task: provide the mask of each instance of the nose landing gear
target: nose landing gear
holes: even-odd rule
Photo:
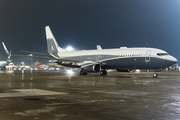
[[[158,77],[158,75],[159,74],[155,73],[153,75],[154,79],[156,77]]]

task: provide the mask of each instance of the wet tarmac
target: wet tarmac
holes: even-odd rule
[[[180,120],[180,72],[160,72],[158,78],[152,78],[153,73],[126,73],[110,72],[105,76],[101,76],[98,74],[89,74],[86,76],[79,76],[79,72],[67,71],[69,72],[49,71],[25,71],[21,72],[11,71],[0,71],[0,120]]]

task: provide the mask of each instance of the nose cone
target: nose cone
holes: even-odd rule
[[[167,60],[168,60],[168,62],[172,65],[178,63],[178,61],[175,57],[171,56],[169,56]]]
[[[178,61],[175,57],[170,56],[172,57],[172,62],[173,60],[176,64]]]

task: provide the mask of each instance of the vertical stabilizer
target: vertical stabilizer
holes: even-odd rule
[[[7,55],[8,53],[9,55],[9,52],[4,43],[5,42],[2,42],[4,49]]]
[[[36,59],[37,66],[40,66],[40,64]]]
[[[3,41],[2,43],[5,51],[8,56],[7,60],[6,60],[9,64],[12,60],[10,59],[12,51],[9,52],[4,43]]]
[[[59,46],[52,32],[51,31],[49,26],[47,26],[45,27],[46,35],[47,43],[48,53],[50,53],[56,56],[57,56],[57,53],[59,52],[63,52],[67,51],[65,50],[60,47]]]

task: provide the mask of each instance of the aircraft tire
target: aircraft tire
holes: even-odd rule
[[[105,70],[101,70],[100,73],[100,75],[107,75],[107,71]]]
[[[88,74],[82,71],[80,71],[80,75],[86,75]]]
[[[153,75],[154,78],[158,77],[158,75],[159,74],[155,73]]]

